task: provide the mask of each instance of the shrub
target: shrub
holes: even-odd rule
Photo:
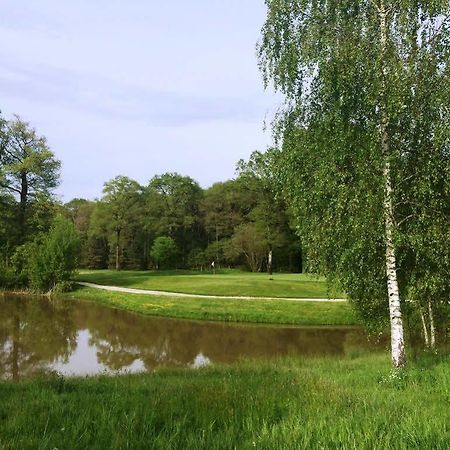
[[[160,269],[161,268],[166,269],[175,268],[178,254],[178,249],[174,240],[170,237],[162,236],[155,239],[151,251],[151,256],[155,262],[157,268]]]
[[[6,289],[15,287],[16,283],[16,275],[14,269],[11,265],[9,265],[2,259],[0,259],[0,287],[2,288],[6,288]]]
[[[205,253],[202,249],[198,248],[193,248],[189,254],[188,259],[188,264],[189,268],[202,270],[209,265]]]
[[[33,243],[34,249],[31,246],[32,251],[30,255],[29,269],[29,275],[30,285],[33,289],[41,291],[47,291],[54,290],[58,284],[68,282],[76,269],[80,246],[80,240],[73,224],[68,220],[61,216],[57,216],[54,220],[51,228],[48,233],[43,235]]]

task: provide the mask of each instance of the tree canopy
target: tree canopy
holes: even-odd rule
[[[19,197],[21,204],[25,204],[30,196],[34,198],[39,194],[49,194],[59,184],[59,172],[61,164],[56,158],[48,146],[45,137],[38,136],[37,131],[16,115],[13,120],[3,121],[0,125],[0,173],[1,187]]]
[[[285,96],[286,102],[277,122],[276,132],[282,143],[282,152],[275,158],[279,184],[293,211],[310,268],[338,281],[366,320],[385,316],[388,305],[391,325],[393,365],[401,368],[405,363],[401,306],[406,298],[411,299],[422,281],[429,287],[428,300],[434,306],[448,289],[448,277],[449,169],[449,6],[447,1],[422,2],[379,0],[337,2],[302,0],[266,0],[268,12],[259,47],[260,64],[266,84],[272,82]],[[426,269],[432,260],[442,267],[433,273],[441,282],[433,282]],[[438,296],[432,294],[430,283],[440,292]],[[430,245],[439,249],[431,252]]]

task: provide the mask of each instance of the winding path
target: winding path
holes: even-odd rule
[[[102,285],[86,282],[77,282],[77,284],[91,288],[115,292],[120,292],[134,294],[141,294],[153,296],[163,296],[170,297],[189,298],[212,299],[235,300],[277,300],[301,302],[319,302],[334,303],[345,302],[348,300],[339,298],[338,299],[316,298],[298,298],[276,297],[262,297],[240,296],[222,296],[216,295],[194,294],[181,293],[162,291],[142,289],[130,288]]]

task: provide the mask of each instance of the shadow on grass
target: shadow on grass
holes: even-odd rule
[[[411,361],[413,362],[414,366],[420,369],[430,369],[438,365],[447,361],[450,356],[450,345],[448,344],[444,344],[434,351],[428,350],[419,350],[413,351],[410,357]]]

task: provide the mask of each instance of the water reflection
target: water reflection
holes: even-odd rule
[[[22,376],[26,376],[38,371],[47,369],[49,364],[57,360],[67,362],[77,345],[77,328],[73,319],[73,313],[74,305],[68,302],[59,302],[53,303],[36,299],[26,299],[18,297],[10,298],[0,299],[0,374],[4,377],[16,379]]]
[[[371,346],[362,331],[356,328],[308,328],[282,327],[201,322],[145,317],[85,302],[9,297],[0,298],[0,377],[17,379],[40,371],[56,370],[64,375],[150,371],[162,366],[198,368],[213,363],[231,363],[243,358],[266,358],[290,355],[341,355]]]

